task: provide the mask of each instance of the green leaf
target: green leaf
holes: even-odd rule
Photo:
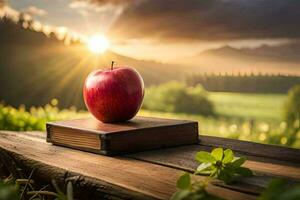
[[[191,192],[187,190],[180,190],[178,191],[172,195],[171,199],[169,200],[182,200],[186,199],[190,196]]]
[[[226,169],[228,170],[221,170],[217,177],[218,179],[223,181],[227,184],[229,184],[233,182],[234,178],[234,172],[230,170]]]
[[[253,176],[253,172],[249,169],[244,167],[239,167],[235,169],[235,172],[240,175],[246,177],[248,177]]]
[[[278,198],[280,194],[284,193],[285,187],[286,184],[287,186],[287,181],[280,179],[273,179],[268,185],[268,186],[262,193],[258,199],[259,200],[276,200],[280,199]]]
[[[199,172],[207,170],[207,169],[212,167],[212,164],[210,163],[202,163],[197,167],[197,171]]]
[[[223,157],[223,149],[221,148],[216,148],[212,150],[211,155],[217,160],[222,161]]]
[[[226,163],[230,163],[234,158],[234,154],[232,150],[228,149],[227,148],[224,152],[224,157],[222,161],[222,162],[226,164]]]
[[[188,189],[190,187],[191,183],[191,178],[189,173],[184,173],[184,174],[180,176],[180,177],[177,181],[177,188],[184,190]]]
[[[213,173],[213,169],[205,169],[207,170],[198,171],[197,170],[195,174],[198,175],[203,175],[208,176],[212,174]]]
[[[214,168],[211,172],[210,177],[215,177],[213,178],[218,177],[219,173],[218,175],[219,171],[217,168]]]
[[[215,168],[211,163],[203,163],[199,165],[197,169],[195,174],[200,175],[211,175],[211,174]]]
[[[67,200],[73,200],[74,199],[73,196],[73,188],[72,183],[70,180],[67,184]]]
[[[245,157],[241,157],[239,158],[234,160],[231,164],[231,165],[235,167],[239,167],[245,163],[246,159]]]
[[[16,184],[10,184],[4,183],[0,178],[0,199],[3,200],[19,200],[21,192],[18,185]]]
[[[217,160],[209,153],[204,151],[201,151],[197,153],[195,157],[196,160],[202,163],[213,163]]]
[[[281,199],[288,200],[293,200],[300,199],[300,186],[298,183],[298,185],[291,188],[285,192],[281,194],[279,198]]]

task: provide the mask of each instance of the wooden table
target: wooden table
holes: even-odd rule
[[[176,191],[176,181],[183,171],[193,172],[198,163],[194,159],[195,153],[200,150],[210,150],[214,147],[232,148],[239,155],[246,155],[248,159],[244,166],[251,168],[255,173],[254,177],[242,179],[239,183],[232,185],[226,185],[219,181],[214,181],[208,187],[208,192],[224,198],[240,200],[255,199],[258,195],[272,178],[277,177],[285,178],[291,181],[300,181],[300,150],[240,141],[235,140],[204,136],[200,136],[201,141],[199,145],[191,145],[165,149],[150,151],[115,157],[108,157],[79,151],[52,145],[45,142],[45,133],[41,132],[18,132],[0,131],[0,157],[6,155],[14,159],[19,166],[28,172],[35,168],[34,177],[45,182],[54,179],[59,183],[63,183],[67,180],[74,179],[74,191],[78,193],[80,199],[169,199],[172,194]],[[198,176],[193,179],[201,179],[204,177]]]

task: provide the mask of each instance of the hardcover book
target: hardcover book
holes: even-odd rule
[[[121,154],[154,149],[168,147],[198,143],[198,123],[193,121],[167,119],[144,117],[137,117],[127,122],[108,124],[110,123],[103,123],[93,118],[78,119],[72,120],[52,122],[47,123],[47,142],[53,143],[53,144],[72,148],[95,153],[108,155]]]

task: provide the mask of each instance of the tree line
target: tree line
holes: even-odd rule
[[[300,84],[300,76],[282,75],[281,74],[275,75],[264,75],[260,74],[256,75],[252,74],[247,75],[231,75],[227,74],[223,75],[217,74],[219,75],[213,74],[195,74],[186,76],[186,84],[190,86],[195,86],[199,84],[203,86],[206,90],[210,91],[221,92],[228,92],[251,93],[285,93],[296,84]]]
[[[40,24],[41,27],[39,31],[34,28],[35,21],[31,18],[26,18],[24,14],[20,13],[17,20],[15,20],[8,16],[4,16],[0,18],[0,44],[9,46],[13,44],[24,45],[49,45],[53,44],[55,45],[62,44],[60,45],[67,44],[80,44],[81,41],[77,38],[73,37],[73,36],[66,32],[60,37],[54,29],[47,33],[44,31],[45,27],[43,24]]]

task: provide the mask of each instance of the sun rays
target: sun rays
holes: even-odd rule
[[[88,40],[87,44],[90,51],[96,54],[101,54],[103,53],[109,48],[110,44],[109,40],[104,36],[102,35],[95,35]]]

